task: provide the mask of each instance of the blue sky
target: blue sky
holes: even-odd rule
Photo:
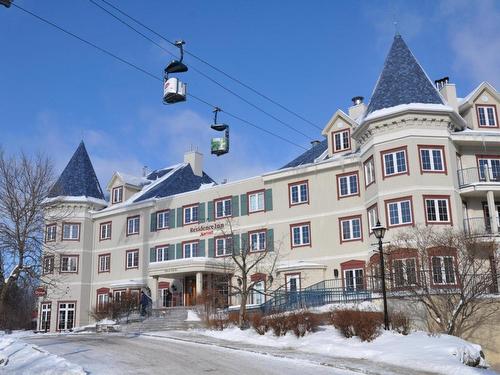
[[[380,72],[394,34],[393,20],[397,19],[400,32],[432,80],[448,74],[457,86],[459,96],[464,96],[484,79],[500,88],[500,2],[484,1],[312,1],[305,6],[303,1],[182,1],[177,3],[158,0],[145,1],[109,0],[172,40],[181,38],[187,41],[186,48],[314,122],[322,128],[338,108],[346,110],[353,96],[362,95],[368,100]],[[143,164],[152,169],[174,164],[182,160],[184,151],[196,147],[205,154],[205,170],[217,180],[248,177],[280,167],[304,151],[221,114],[220,119],[231,125],[231,154],[217,158],[209,154],[211,109],[193,100],[172,106],[162,105],[162,84],[13,8],[1,8],[0,13],[1,56],[0,61],[0,145],[10,153],[23,149],[28,152],[43,151],[53,159],[59,173],[83,137],[103,188],[114,170],[140,175]],[[86,0],[14,0],[18,4],[53,21],[75,33],[160,76],[171,57],[112,18]],[[183,76],[190,92],[250,121],[309,148],[309,139],[290,130],[242,102],[193,71]],[[320,130],[314,128],[233,83],[187,56],[185,61],[217,79],[249,100],[315,139],[321,139]],[[162,42],[171,52],[176,50]]]

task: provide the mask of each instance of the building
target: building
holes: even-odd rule
[[[234,280],[228,278],[229,224],[232,243],[247,243],[251,251],[279,252],[278,263],[273,271],[274,287],[297,290],[328,279],[338,280],[348,290],[362,290],[366,283],[367,266],[373,254],[375,240],[370,229],[379,220],[388,228],[387,239],[415,224],[457,229],[498,236],[500,218],[500,129],[498,119],[499,93],[485,81],[464,98],[457,98],[455,85],[444,79],[432,83],[400,35],[396,35],[368,106],[357,96],[347,113],[339,109],[334,113],[322,132],[323,139],[281,169],[239,181],[217,185],[203,170],[203,156],[195,151],[185,153],[184,162],[137,177],[115,172],[106,187],[110,197],[106,202],[83,142],[78,148],[54,187],[49,198],[55,208],[47,215],[46,250],[43,262],[44,277],[52,280],[44,297],[40,299],[39,330],[56,331],[90,323],[90,312],[127,293],[137,294],[144,289],[150,290],[156,308],[164,305],[164,290],[172,290],[174,304],[191,305],[205,288],[217,288],[224,292]],[[453,254],[436,252],[432,256],[434,281],[440,285],[453,284]],[[268,274],[256,271],[252,277],[259,282],[257,289],[266,290]],[[261,304],[264,298],[262,294],[253,293],[250,303]],[[227,305],[236,302],[227,297]],[[411,261],[411,254],[401,256]]]

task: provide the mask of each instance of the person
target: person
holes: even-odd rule
[[[145,316],[146,314],[147,308],[149,304],[149,300],[148,296],[143,292],[145,291],[141,291],[140,299],[139,303],[140,307],[140,312],[141,316]]]
[[[169,287],[166,291],[166,301],[167,307],[172,307],[172,292],[171,294]]]

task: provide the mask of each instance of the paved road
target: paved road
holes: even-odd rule
[[[347,370],[333,368],[298,359],[283,358],[238,350],[175,340],[156,339],[151,337],[116,335],[75,335],[43,336],[31,337],[24,340],[55,354],[60,355],[72,362],[79,364],[90,374],[116,374],[120,375],[131,374],[174,374],[191,375],[213,373],[219,375],[254,375],[258,374],[281,375],[305,375],[309,374],[320,375],[326,374],[335,375],[351,375],[360,373]]]

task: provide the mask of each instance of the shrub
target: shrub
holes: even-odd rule
[[[383,314],[378,312],[374,312],[351,310],[337,310],[330,315],[331,322],[341,333],[344,337],[349,338],[353,336],[358,336],[363,341],[372,341],[378,334],[383,321]]]
[[[264,335],[269,330],[269,326],[268,319],[264,318],[261,314],[256,313],[252,315],[251,321],[251,325],[254,329],[259,335]]]
[[[308,311],[301,311],[292,314],[289,316],[287,321],[289,330],[293,331],[296,337],[303,337],[307,332],[315,332],[320,323],[320,321],[316,315]]]
[[[409,317],[405,314],[402,312],[393,312],[390,316],[390,323],[391,329],[399,333],[404,335],[408,335],[411,329],[411,321]]]
[[[272,330],[275,336],[279,337],[282,336],[286,335],[289,329],[289,325],[287,323],[288,316],[287,316],[283,314],[277,314],[267,318],[269,325],[269,326]]]

